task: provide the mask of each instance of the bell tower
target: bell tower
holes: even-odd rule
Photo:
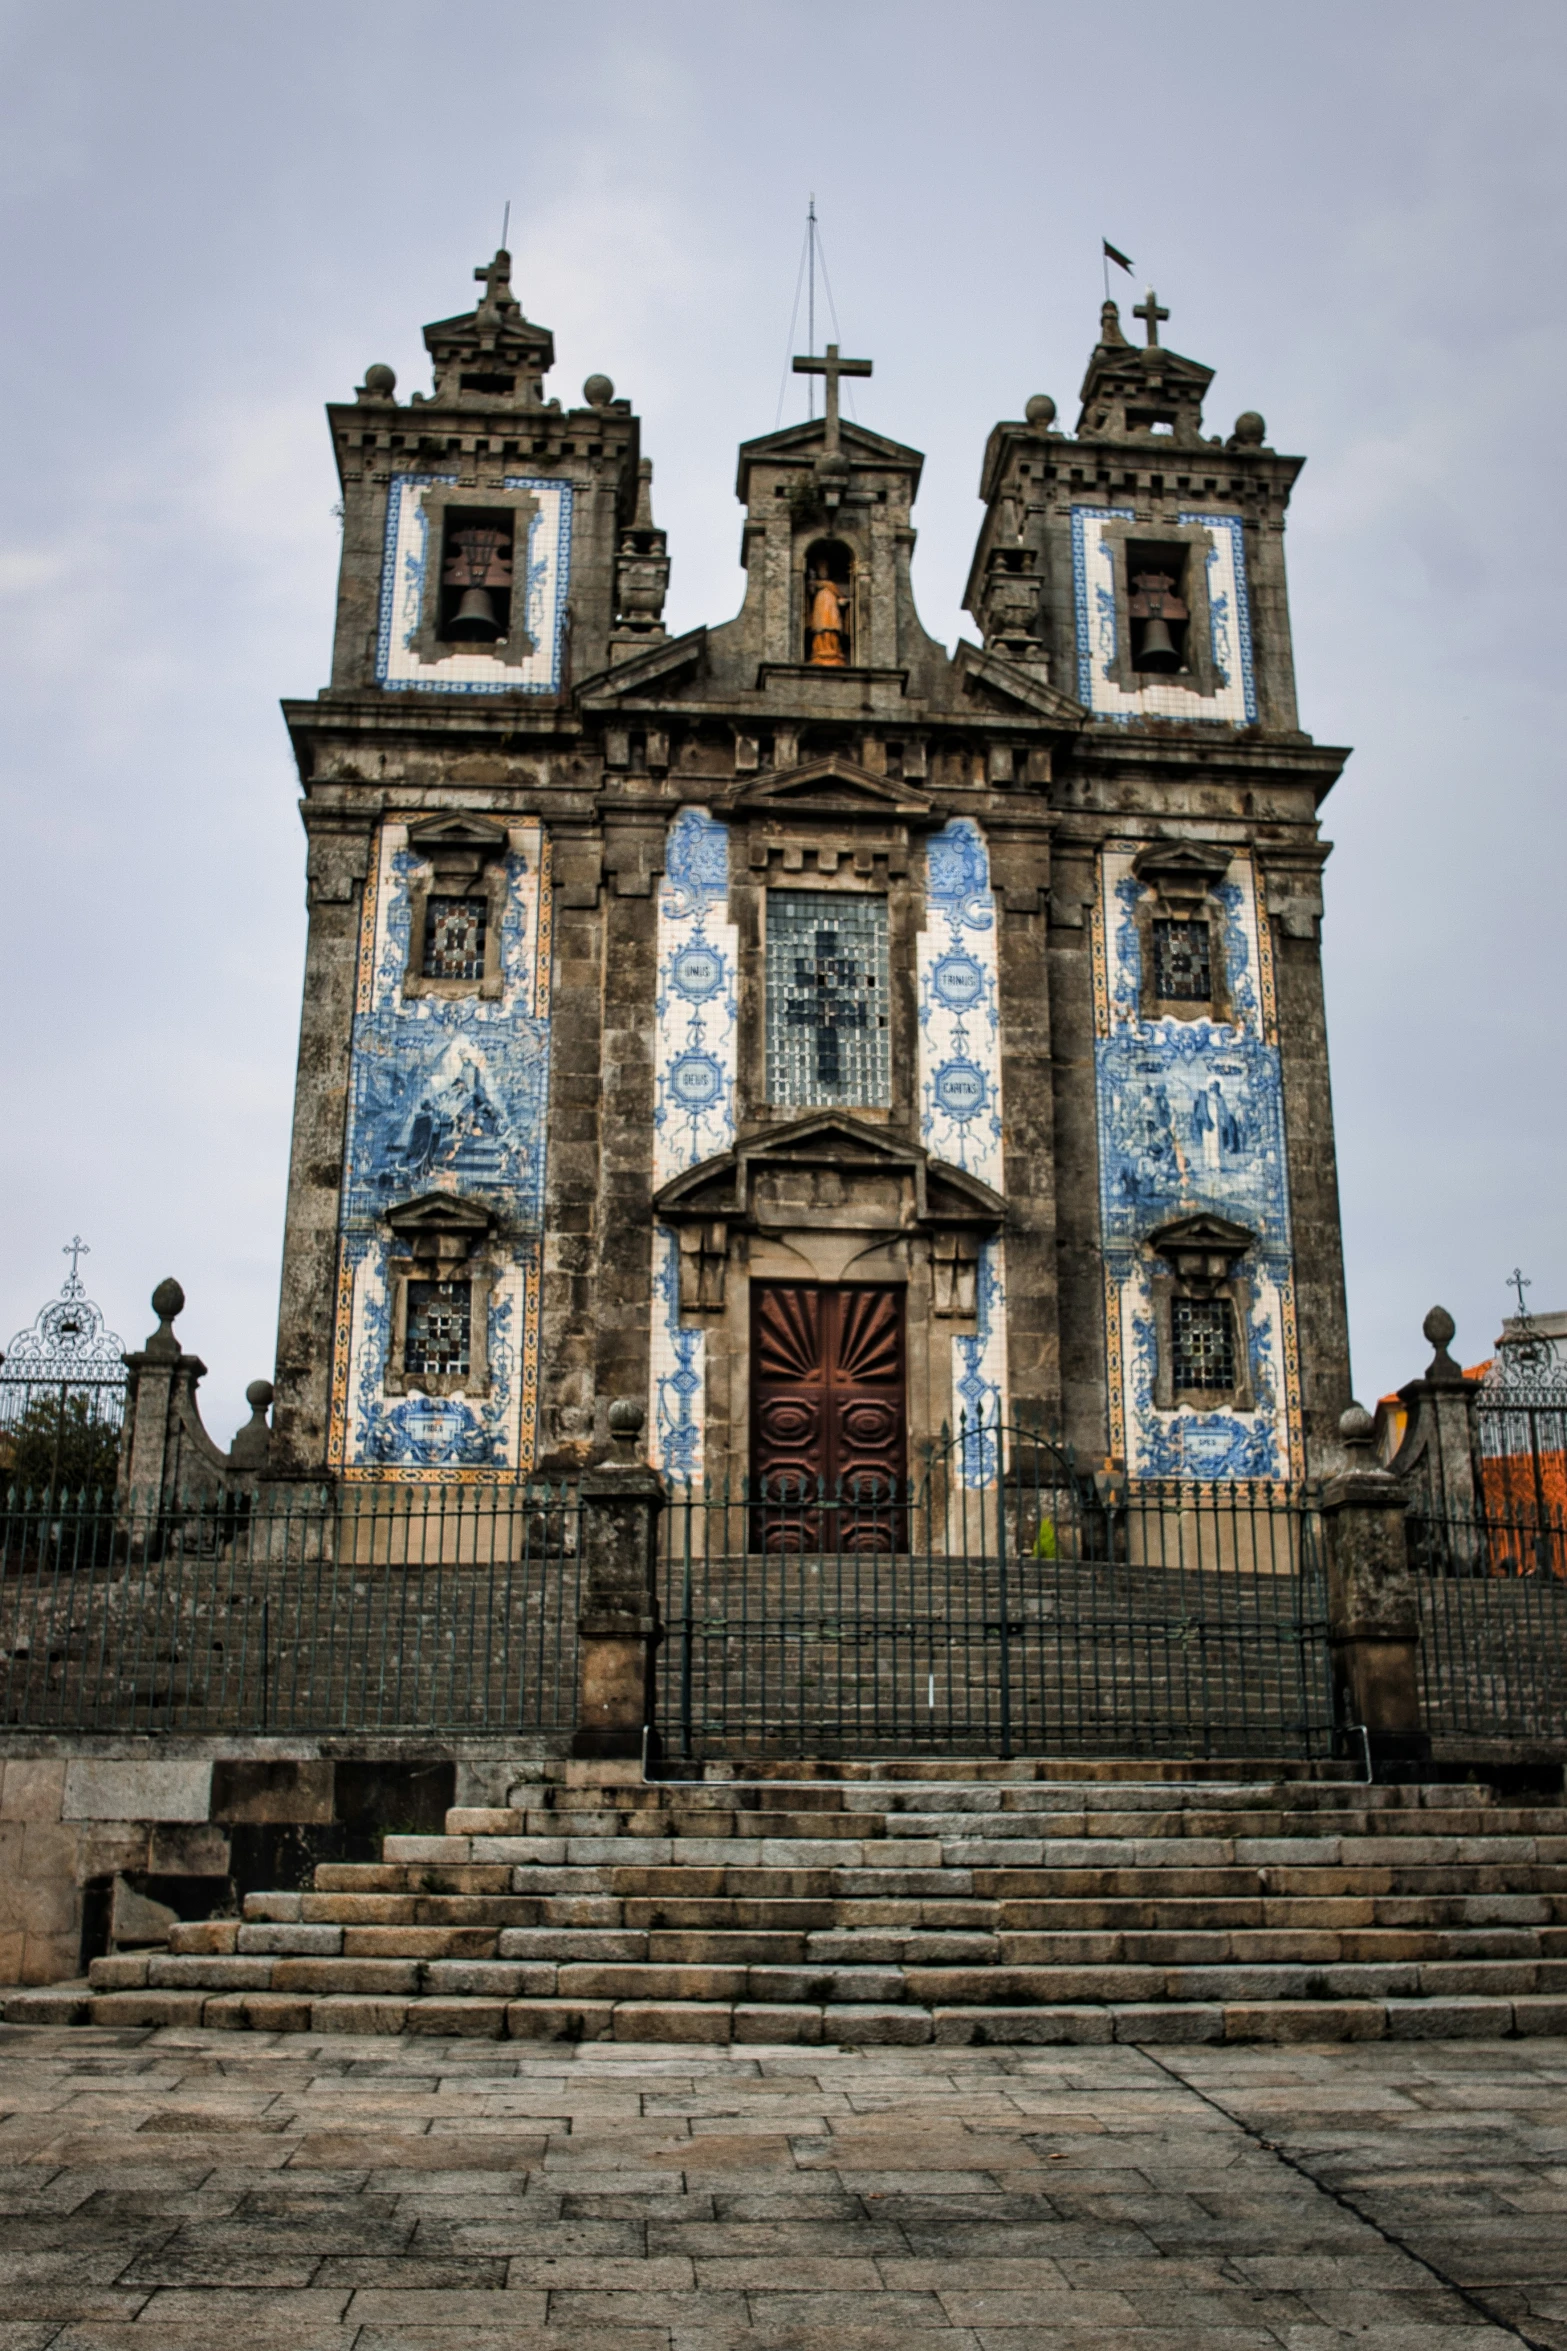
[[[370,366],[353,400],[327,408],[343,499],[343,544],[330,686],[314,699],[284,705],[304,791],[310,914],[280,1312],[274,1452],[281,1469],[351,1477],[513,1473],[535,1450],[551,1076],[553,884],[575,875],[571,821],[549,829],[543,815],[582,779],[572,683],[658,636],[668,561],[651,516],[637,420],[606,375],[590,374],[577,407],[545,394],[555,340],[523,314],[505,250],[476,270],[478,305],[424,329],[434,385],[401,401],[389,366]]]

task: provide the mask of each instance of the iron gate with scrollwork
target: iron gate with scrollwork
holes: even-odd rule
[[[31,1325],[14,1336],[0,1361],[0,1485],[25,1493],[111,1494],[115,1488],[119,1435],[125,1407],[127,1375],[122,1340],[108,1328],[79,1274],[79,1259],[88,1249],[78,1236],[63,1249],[73,1262],[57,1296],[42,1307]]]
[[[946,1752],[1304,1756],[1329,1753],[1334,1739],[1325,1578],[1315,1512],[1299,1492],[1264,1483],[1127,1480],[1083,1475],[1064,1449],[1029,1429],[961,1425],[903,1491],[862,1475],[813,1496],[688,1486],[674,1490],[663,1519],[659,1733],[672,1754]]]

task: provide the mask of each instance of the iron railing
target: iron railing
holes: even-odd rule
[[[268,1731],[547,1730],[575,1722],[578,1591],[576,1499],[570,1489],[534,1484],[503,1487],[298,1489],[152,1509],[126,1508],[103,1496],[12,1495],[0,1518],[0,1725],[89,1730]]]
[[[688,1757],[739,1747],[809,1754],[933,1751],[1310,1755],[1330,1751],[1333,1739],[1324,1578],[1315,1512],[1301,1495],[1273,1485],[1083,1479],[1065,1452],[1028,1430],[961,1428],[906,1490],[878,1476],[848,1479],[833,1490],[772,1474],[764,1489],[676,1488],[665,1515],[659,1731],[667,1749]]]
[[[1560,1743],[1567,1738],[1567,1515],[1559,1509],[1513,1500],[1469,1513],[1413,1508],[1407,1526],[1420,1616],[1419,1666],[1424,1724],[1434,1737]]]

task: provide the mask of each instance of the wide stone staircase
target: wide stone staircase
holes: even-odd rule
[[[444,1836],[386,1836],[380,1863],[319,1865],[313,1891],[248,1894],[241,1917],[175,1926],[166,1949],[95,1959],[86,1982],[11,1997],[6,2020],[554,2040],[871,2044],[1364,2039],[1567,2033],[1567,1807],[1501,1802],[1483,1784],[1367,1786],[1313,1767],[1119,1763],[942,1761],[760,1766],[731,1778],[647,1784],[634,1764],[519,1765],[506,1807],[450,1811]]]

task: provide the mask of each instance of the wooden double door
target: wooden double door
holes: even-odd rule
[[[752,1291],[752,1547],[769,1550],[893,1550],[904,1542],[907,1457],[905,1291],[901,1285],[754,1284]]]

